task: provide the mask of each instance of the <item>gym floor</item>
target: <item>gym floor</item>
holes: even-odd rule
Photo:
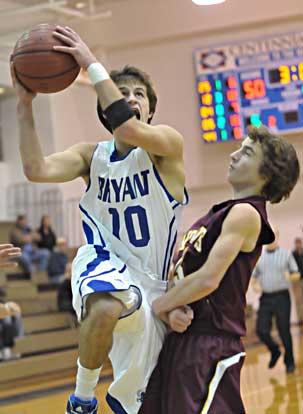
[[[298,365],[295,373],[286,375],[282,357],[280,358],[275,368],[271,370],[266,369],[270,356],[263,345],[256,345],[247,347],[247,355],[242,374],[242,393],[248,414],[303,414],[303,329],[292,328],[295,356]],[[63,414],[67,398],[73,390],[74,372],[65,372],[64,375],[41,378],[18,385],[12,384],[7,389],[0,391],[0,414]],[[104,402],[104,397],[111,377],[109,369],[103,373],[102,379],[97,389],[97,394],[100,404],[100,414],[108,414],[112,412]]]

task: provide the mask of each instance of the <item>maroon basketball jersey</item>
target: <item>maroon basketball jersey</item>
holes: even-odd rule
[[[213,206],[211,210],[194,224],[184,236],[176,261],[175,274],[181,277],[186,276],[198,270],[205,263],[212,248],[220,234],[224,220],[232,207],[236,204],[243,203],[249,203],[259,212],[262,222],[262,228],[255,249],[248,253],[240,252],[223,277],[218,288],[208,296],[191,304],[194,312],[194,319],[188,331],[203,333],[224,333],[242,337],[246,334],[245,319],[246,294],[253,269],[262,251],[262,245],[271,243],[274,239],[274,234],[267,219],[265,198],[258,196],[251,196],[246,198],[235,200],[229,200]]]

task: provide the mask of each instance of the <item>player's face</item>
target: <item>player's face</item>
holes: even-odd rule
[[[262,150],[259,142],[255,142],[248,137],[242,142],[241,147],[236,151],[231,154],[231,160],[228,172],[228,180],[233,186],[242,188],[249,187],[258,188],[262,188],[266,180],[261,176],[259,172],[263,157]]]
[[[150,111],[149,101],[147,93],[146,86],[139,82],[135,80],[130,79],[130,80],[124,82],[120,82],[117,86],[126,100],[135,112],[137,118],[141,121],[146,123],[151,116]]]

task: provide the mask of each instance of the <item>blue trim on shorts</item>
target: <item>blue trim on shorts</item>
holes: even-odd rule
[[[95,278],[102,275],[118,271],[119,273],[123,273],[122,272],[117,270],[116,268],[112,268],[112,269],[102,272],[98,274],[93,275],[84,277],[79,287],[79,292],[82,298],[82,293],[81,291],[82,285],[85,280]],[[124,291],[129,289],[120,289],[114,288],[113,291]],[[121,270],[125,271],[126,267],[125,265]]]
[[[107,392],[106,399],[106,400],[108,404],[114,413],[115,414],[128,414],[124,409],[122,405],[117,399],[113,397],[108,393]]]
[[[107,246],[106,245],[106,244],[97,225],[93,219],[89,214],[81,205],[80,203],[79,205],[80,211],[93,223],[97,230],[100,238],[101,243],[103,243],[103,247]]]
[[[96,292],[104,292],[115,291],[117,290],[112,283],[106,281],[100,280],[93,280],[86,285]],[[97,276],[96,274],[95,276]]]
[[[92,261],[87,264],[86,269],[86,270],[81,273],[80,277],[87,276],[90,272],[94,271],[99,264],[104,261],[108,261],[110,258],[110,253],[106,250],[103,249],[103,247],[100,251],[97,246],[94,246],[97,256]]]
[[[165,278],[165,274],[167,259],[170,244],[172,229],[172,227],[175,221],[175,216],[174,216],[171,221],[169,227],[169,234],[166,249],[165,253],[165,257],[163,267],[162,276],[162,280],[166,279]]]

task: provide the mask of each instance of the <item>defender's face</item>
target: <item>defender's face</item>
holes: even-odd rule
[[[149,118],[151,117],[149,101],[147,93],[146,86],[135,80],[129,80],[127,81],[121,82],[117,85],[120,91],[126,100],[135,112],[137,118],[142,122],[147,123]]]
[[[261,146],[259,142],[255,142],[248,137],[242,142],[241,147],[230,155],[231,159],[228,174],[228,180],[232,185],[244,187],[254,186],[255,187],[262,186],[265,182],[264,178],[260,174],[259,172],[263,157]]]

